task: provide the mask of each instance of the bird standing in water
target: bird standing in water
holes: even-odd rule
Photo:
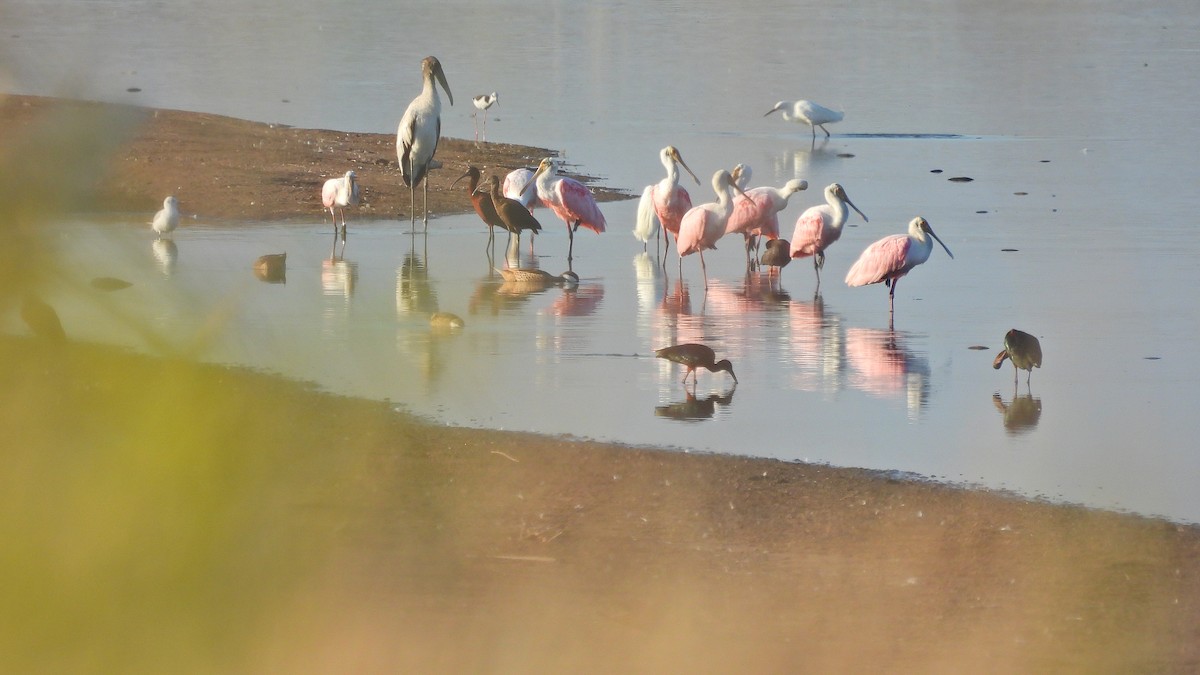
[[[1037,337],[1014,328],[1007,332],[1004,339],[1004,349],[998,353],[993,362],[993,369],[1000,369],[1005,359],[1010,359],[1014,368],[1014,387],[1018,380],[1018,372],[1021,368],[1027,371],[1027,387],[1034,367],[1040,368],[1042,364],[1042,350]]]
[[[685,169],[698,186],[699,180],[683,160],[678,150],[673,146],[666,146],[660,152],[660,160],[668,174],[662,180],[645,188],[638,208],[637,224],[634,232],[635,238],[643,242],[645,251],[649,240],[665,230],[673,236],[678,236],[680,222],[683,216],[692,206],[690,195],[680,184],[679,166]],[[667,250],[671,239],[665,237]]]
[[[341,211],[342,217],[342,223],[340,228],[343,250],[346,242],[346,231],[345,208],[349,206],[357,206],[360,201],[361,193],[355,172],[351,170],[346,172],[344,176],[329,179],[324,183],[322,191],[322,204],[330,212],[333,219],[336,247],[336,239],[339,229],[335,209]]]
[[[490,252],[494,244],[494,227],[498,226],[504,229],[508,229],[497,213],[487,192],[478,190],[480,183],[481,172],[477,167],[468,166],[466,172],[458,178],[451,184],[451,189],[464,178],[468,178],[468,194],[475,212],[488,227],[489,233],[487,248]]]
[[[935,239],[952,259],[954,255],[937,236],[924,218],[919,216],[910,221],[908,234],[889,235],[868,246],[849,270],[845,279],[847,285],[854,287],[883,282],[889,287],[889,312],[894,315],[894,294],[898,280],[914,268],[928,260]]]
[[[491,174],[484,185],[480,186],[476,191],[485,193],[484,198],[489,200],[493,209],[504,228],[517,237],[516,248],[511,250],[519,251],[521,231],[527,230],[531,231],[530,250],[532,255],[532,236],[541,232],[541,226],[538,220],[517,200],[504,196],[501,191],[499,178]]]
[[[477,144],[480,139],[478,117],[481,112],[483,115],[483,140],[486,144],[486,127],[487,115],[486,111],[493,105],[498,103],[498,95],[495,91],[489,94],[483,94],[473,97],[472,102],[477,111],[471,115],[475,119],[476,131],[475,140]]]
[[[809,125],[812,130],[813,141],[815,142],[815,129],[819,126],[828,138],[830,134],[824,125],[841,121],[844,117],[844,113],[840,111],[835,111],[808,100],[798,100],[796,101],[780,101],[764,115],[764,117],[780,110],[785,120]]]
[[[792,257],[797,258],[812,256],[817,279],[817,287],[820,288],[820,271],[823,267],[825,256],[825,250],[839,239],[843,228],[849,217],[848,206],[860,215],[865,222],[869,222],[867,217],[852,203],[841,184],[833,183],[826,187],[824,194],[827,203],[810,207],[803,212],[797,220],[794,230],[790,252]]]
[[[177,198],[173,195],[165,198],[163,204],[163,208],[156,213],[151,222],[151,226],[154,232],[160,236],[171,233],[177,228],[180,217]]]
[[[415,193],[417,185],[424,183],[424,212],[423,221],[426,232],[428,223],[428,184],[426,180],[429,169],[436,168],[434,157],[440,137],[441,124],[440,119],[441,103],[435,84],[435,79],[446,93],[451,105],[453,101],[442,66],[436,57],[428,56],[422,62],[422,91],[408,106],[399,124],[397,136],[397,155],[404,185],[410,188],[411,209],[411,223],[415,231]]]
[[[548,157],[542,160],[530,181],[536,186],[538,197],[545,206],[550,209],[566,224],[569,237],[568,260],[569,269],[573,260],[573,235],[581,225],[599,234],[605,232],[606,220],[590,190],[580,182],[559,174],[559,160]],[[521,193],[530,187],[528,183],[522,188]]]
[[[730,374],[735,384],[738,382],[731,363],[727,358],[716,362],[715,352],[708,346],[697,343],[685,343],[655,350],[656,357],[683,365],[687,368],[683,381],[685,385],[690,375],[696,384],[696,368],[703,367],[712,372],[724,371]]]

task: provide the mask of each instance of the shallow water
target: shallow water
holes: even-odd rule
[[[484,253],[484,229],[473,215],[435,219],[428,238],[410,236],[406,223],[355,221],[343,261],[332,261],[328,224],[221,226],[199,219],[175,234],[173,255],[133,218],[129,224],[64,223],[51,233],[80,276],[120,276],[135,286],[82,303],[56,298],[69,331],[89,338],[146,347],[143,322],[175,344],[201,340],[204,357],[274,370],[338,392],[390,399],[400,408],[452,423],[893,470],[1186,521],[1200,521],[1192,399],[1200,373],[1192,342],[1200,323],[1187,291],[1196,287],[1196,138],[1190,118],[1200,96],[1188,83],[1200,60],[1200,20],[1185,2],[1138,10],[1101,2],[1081,11],[1032,5],[879,6],[852,8],[760,3],[739,7],[735,18],[713,4],[691,3],[672,12],[562,1],[530,16],[530,38],[513,45],[491,22],[518,5],[445,3],[420,18],[384,2],[335,25],[313,6],[278,16],[268,3],[229,3],[227,29],[197,35],[198,14],[223,16],[221,1],[180,7],[125,2],[119,17],[101,3],[7,2],[1,47],[13,92],[82,96],[220,113],[310,127],[390,132],[415,91],[420,57],[438,53],[458,104],[444,114],[444,134],[471,138],[470,95],[501,91],[488,126],[488,139],[559,148],[581,170],[632,192],[660,177],[657,149],[675,143],[705,185],[688,187],[705,201],[711,172],[744,161],[755,168],[755,186],[803,176],[811,185],[780,215],[784,237],[828,182],[839,181],[871,222],[857,220],[829,252],[819,298],[807,260],[784,269],[780,290],[745,272],[738,242],[725,241],[707,260],[711,285],[705,294],[696,258],[660,265],[631,238],[635,201],[605,204],[609,233],[580,232],[575,247],[579,289],[520,293],[503,286]],[[860,249],[919,215],[926,216],[956,257],[940,250],[898,285],[894,331],[888,329],[886,288],[848,288],[840,281]],[[740,382],[702,372],[695,401],[686,398],[680,369],[650,356],[656,346],[701,339],[734,361]],[[1011,370],[989,368],[1005,331],[1014,326],[1040,336],[1047,361],[1015,403]],[[848,111],[830,139],[811,142],[808,130],[762,114],[778,99],[804,96]],[[531,262],[555,274],[566,268],[564,227],[539,210],[547,229]],[[287,284],[262,284],[249,268],[260,253],[288,252]],[[427,323],[431,311],[454,311],[468,324],[461,333],[436,334]]]

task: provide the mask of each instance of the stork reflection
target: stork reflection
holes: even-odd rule
[[[1014,393],[1009,403],[1004,402],[1000,393],[993,393],[992,402],[994,406],[1003,416],[1003,424],[1007,433],[1014,435],[1030,431],[1036,427],[1039,422],[1042,409],[1041,398],[1035,398],[1031,393],[1019,394],[1014,388]]]

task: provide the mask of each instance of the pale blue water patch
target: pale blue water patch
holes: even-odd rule
[[[854,216],[827,259],[819,298],[810,260],[793,262],[777,285],[745,272],[740,242],[723,239],[707,258],[711,286],[705,293],[696,258],[659,264],[632,239],[635,202],[606,203],[609,233],[580,232],[575,245],[579,289],[505,289],[483,254],[484,230],[471,215],[435,219],[427,243],[396,222],[352,223],[345,260],[332,260],[329,225],[267,225],[212,226],[181,186],[183,207],[201,217],[158,246],[143,226],[65,223],[53,230],[80,275],[115,275],[135,282],[126,292],[54,297],[72,335],[154,349],[137,326],[148,325],[170,345],[197,343],[204,358],[270,369],[334,391],[383,399],[438,421],[907,472],[1188,521],[1200,521],[1193,401],[1200,374],[1193,344],[1200,322],[1190,297],[1200,281],[1196,157],[1200,155],[1193,119],[1200,92],[1186,85],[1200,69],[1200,16],[1183,0],[1138,7],[1109,0],[1084,6],[974,3],[697,3],[441,3],[418,13],[396,3],[367,2],[335,17],[324,5],[253,0],[168,4],[13,0],[4,4],[0,81],[13,92],[78,96],[219,113],[298,126],[390,133],[417,89],[420,58],[436,53],[459,103],[443,110],[444,134],[472,138],[471,95],[500,91],[488,125],[488,139],[554,148],[580,170],[634,194],[662,176],[658,148],[674,143],[702,182],[686,184],[696,202],[708,201],[712,172],[741,162],[754,167],[754,185],[810,181],[779,219],[787,239],[802,208],[820,202],[822,187],[837,180],[871,221]],[[894,328],[889,330],[885,287],[847,288],[841,280],[861,249],[883,235],[901,232],[915,214],[926,217],[956,257],[939,250],[898,285]],[[734,361],[741,384],[704,372],[693,401],[683,392],[681,369],[651,357],[654,347],[701,339]],[[1014,396],[1011,370],[989,367],[1005,331],[1015,326],[1041,337],[1047,363]],[[847,112],[829,139],[765,113],[779,99],[809,98]],[[547,230],[530,262],[556,274],[566,268],[563,225],[541,214]],[[288,251],[287,284],[262,284],[249,269],[258,254]],[[438,335],[427,322],[435,309],[464,316],[463,332]],[[496,27],[525,25],[526,40]]]

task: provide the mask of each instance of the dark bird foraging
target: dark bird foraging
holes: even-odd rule
[[[498,270],[505,282],[549,285],[552,284],[573,286],[578,284],[579,276],[570,270],[556,276],[542,270],[533,268],[509,268]]]
[[[517,246],[519,249],[521,232],[526,229],[535,234],[540,233],[542,228],[539,222],[521,202],[505,196],[501,191],[500,180],[496,175],[490,175],[484,185],[475,190],[483,193],[485,199],[489,198],[490,203],[502,226],[517,237]]]
[[[480,184],[481,172],[479,168],[472,166],[468,166],[466,172],[452,183],[451,188],[464,178],[468,178],[468,194],[475,212],[488,227],[488,247],[490,251],[494,243],[494,227],[500,227],[508,231],[508,226],[501,220],[487,191],[478,190]]]
[[[1034,336],[1014,328],[1007,332],[1004,339],[1004,349],[998,353],[992,364],[994,369],[1000,369],[1006,359],[1010,359],[1014,367],[1014,385],[1018,382],[1018,370],[1023,369],[1027,371],[1027,386],[1029,383],[1033,367],[1041,368],[1042,362],[1042,352],[1039,340]]]
[[[735,385],[738,381],[731,363],[727,358],[716,362],[715,352],[708,346],[696,343],[686,343],[662,348],[655,351],[655,356],[683,365],[688,369],[682,382],[686,383],[690,375],[696,383],[696,368],[703,367],[712,372],[726,371],[732,376]]]
[[[262,281],[272,283],[286,283],[286,253],[280,254],[268,254],[261,256],[254,261],[253,268],[255,276]]]

